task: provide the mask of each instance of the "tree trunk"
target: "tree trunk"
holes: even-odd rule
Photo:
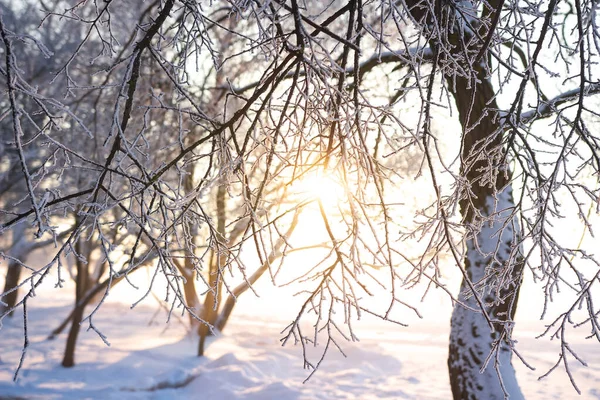
[[[74,311],[68,337],[67,339],[65,351],[62,363],[62,366],[67,368],[75,366],[75,351],[77,339],[81,327],[80,325],[83,318],[84,306],[76,306]]]
[[[448,363],[452,392],[455,399],[505,399],[505,392],[513,399],[523,399],[511,361],[512,353],[509,343],[506,339],[510,339],[520,284],[520,276],[523,265],[521,260],[514,261],[510,260],[518,235],[518,225],[512,225],[510,208],[514,204],[510,187],[497,196],[497,201],[490,193],[485,198],[488,202],[488,208],[484,216],[496,214],[491,223],[487,222],[475,236],[467,239],[467,251],[465,261],[465,268],[471,282],[483,290],[477,292],[483,301],[489,318],[494,321],[492,331],[483,313],[473,311],[480,307],[467,282],[463,279],[458,299],[469,308],[456,304],[452,315]],[[508,273],[507,283],[500,287],[499,293],[495,291],[503,278],[498,275]],[[491,351],[493,355],[484,370],[483,366]],[[511,271],[506,271],[508,262],[514,263],[509,267]],[[500,346],[498,350],[493,350],[496,343]]]
[[[0,315],[6,311],[12,309],[16,305],[18,297],[18,289],[16,288],[19,283],[22,267],[20,263],[14,261],[10,261],[8,264],[5,280],[4,290],[3,294],[12,289],[15,289],[7,295],[1,300],[7,304],[0,311]],[[9,317],[13,316],[14,311],[9,312]]]
[[[479,12],[475,4],[467,1],[451,3],[441,1],[407,0],[408,9],[416,23],[432,34],[429,44],[437,56],[436,61],[455,100],[462,128],[461,175],[465,180],[460,206],[464,224],[467,228],[464,267],[467,277],[463,279],[458,300],[467,307],[456,304],[452,315],[448,363],[451,387],[454,399],[517,399],[523,399],[511,361],[512,355],[510,344],[513,322],[523,270],[523,265],[520,248],[520,231],[517,221],[511,215],[514,205],[510,181],[511,177],[503,144],[503,129],[500,124],[494,90],[488,76],[485,49],[480,56],[482,42],[479,38],[487,38],[490,18],[501,5],[498,0],[490,0]],[[473,29],[478,30],[478,38],[473,34]]]
[[[492,330],[484,314],[472,310],[481,308],[468,283],[463,279],[459,300],[471,309],[456,304],[452,314],[448,364],[452,391],[454,399],[504,399],[506,394],[512,399],[523,399],[511,361],[512,351],[509,345],[523,269],[520,247],[520,231],[517,220],[512,215],[514,203],[510,181],[510,174],[502,145],[503,133],[499,124],[494,90],[482,65],[472,65],[477,77],[467,79],[447,76],[446,80],[455,99],[463,131],[463,143],[461,167],[461,176],[467,178],[467,187],[460,205],[464,224],[472,229],[466,240],[467,251],[464,266],[470,281],[478,288],[477,292],[490,319],[494,321]],[[484,369],[485,361],[497,342],[499,348]]]
[[[3,293],[13,290],[1,299],[8,305],[0,307],[0,315],[16,306],[18,299],[18,286],[20,282],[20,278],[22,270],[22,264],[11,259],[8,263]],[[15,226],[12,233],[12,244],[10,250],[11,256],[15,259],[25,261],[21,259],[29,252],[28,243],[26,236],[26,231],[24,222]],[[9,315],[11,317],[14,315],[12,310]]]
[[[212,329],[218,316],[218,311],[221,304],[222,288],[223,285],[221,273],[227,262],[227,244],[225,238],[225,225],[226,221],[225,210],[225,203],[226,187],[224,182],[219,182],[222,183],[218,186],[216,197],[217,219],[217,235],[215,247],[212,251],[210,262],[209,273],[207,279],[209,286],[209,290],[206,296],[202,312],[202,318],[204,322],[199,325],[198,331],[199,335],[198,356],[203,356],[205,347],[205,339],[212,333]]]
[[[185,279],[183,286],[186,305],[194,310],[195,316],[188,312],[190,326],[193,332],[198,324],[197,316],[200,316],[202,308],[197,293],[195,283],[195,268],[194,263],[196,259],[195,248],[196,243],[195,241],[198,234],[198,227],[190,221],[187,226],[188,234],[192,236],[188,239],[191,243],[185,248],[185,258],[183,264],[176,262],[179,271]],[[193,175],[195,163],[190,163],[184,181],[184,185],[185,193],[192,193],[194,189]]]
[[[85,296],[88,276],[87,264],[79,257],[82,255],[81,247],[81,242],[82,238],[78,238],[75,246],[76,256],[76,266],[77,270],[76,283],[76,291],[75,308],[73,314],[71,325],[67,340],[62,366],[67,368],[75,366],[75,359],[74,355],[76,346],[77,338],[80,331],[85,306],[85,302],[82,302],[83,297]]]
[[[185,280],[183,284],[184,293],[186,304],[189,308],[193,309],[196,316],[200,316],[202,308],[197,295],[195,284],[194,269],[191,258],[186,258],[185,262],[183,267],[179,269],[180,273],[184,276]],[[192,314],[188,312],[189,322],[193,332],[198,324],[197,320]]]

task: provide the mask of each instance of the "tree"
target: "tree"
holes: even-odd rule
[[[53,224],[68,210],[74,210],[75,223],[52,261],[20,282],[38,286],[66,252],[81,253],[76,244],[84,232],[101,246],[110,266],[104,286],[107,295],[112,284],[148,262],[163,279],[170,293],[171,309],[179,308],[199,322],[200,355],[209,330],[224,328],[219,309],[228,317],[233,300],[267,271],[276,282],[273,261],[295,247],[327,246],[319,261],[298,274],[296,281],[303,281],[306,301],[284,333],[283,344],[292,339],[305,346],[325,336],[324,356],[341,338],[355,339],[352,320],[367,312],[392,321],[396,307],[416,310],[402,299],[402,289],[422,282],[448,291],[440,277],[444,269],[457,268],[464,280],[454,303],[448,364],[454,398],[522,398],[512,366],[512,353],[518,354],[512,335],[520,288],[526,273],[540,280],[547,302],[560,287],[574,292],[576,298],[544,332],[562,339],[559,359],[570,376],[569,358],[582,361],[568,344],[569,326],[588,325],[592,336],[600,340],[593,290],[600,278],[598,259],[557,236],[553,224],[560,218],[575,218],[592,234],[591,210],[598,203],[599,139],[590,128],[598,116],[592,107],[600,85],[592,70],[599,53],[595,3],[588,1],[374,1],[226,1],[204,4],[188,0],[155,1],[137,10],[128,10],[137,26],[115,29],[116,2],[82,1],[63,11],[49,12],[42,24],[63,20],[85,27],[86,34],[56,76],[65,80],[68,98],[95,92],[113,109],[101,108],[110,124],[92,129],[80,114],[90,113],[89,105],[72,112],[55,95],[34,93],[20,69],[16,40],[43,43],[40,33],[13,32],[2,23],[5,86],[9,97],[2,105],[11,118],[14,141],[7,145],[19,155],[27,209],[5,201],[1,231],[14,230],[26,221],[39,236],[59,234]],[[24,149],[38,149],[47,143],[50,156],[41,166],[55,162],[59,153],[61,170],[88,169],[93,170],[88,187],[41,197],[53,174],[29,172],[35,163]],[[401,204],[401,178],[396,166],[406,157],[420,158],[416,175],[428,180],[432,201],[417,212]],[[55,132],[68,124],[73,134],[90,132],[104,143],[103,158],[93,161],[62,143]],[[296,185],[316,174],[343,188],[343,198],[332,207],[319,195],[301,201]],[[290,238],[298,216],[309,204],[324,240],[317,244]],[[452,117],[456,110],[461,132],[454,135],[433,128],[436,119]],[[378,293],[391,299],[387,310],[373,310],[363,298]],[[76,79],[72,73],[84,59],[97,69]],[[258,260],[257,275],[247,276],[245,261],[251,253]],[[131,246],[126,258],[113,266],[114,251],[124,244]],[[308,315],[315,317],[312,334],[305,333],[301,322]],[[43,121],[24,130],[22,122],[40,114]],[[199,308],[195,287],[205,287],[204,308]],[[412,255],[397,243],[415,243],[420,253]],[[461,142],[456,154],[442,146],[451,141]],[[236,276],[244,282],[238,291],[227,284]],[[305,365],[316,371],[323,357],[316,362],[305,359]],[[29,291],[18,304],[26,314]],[[108,230],[123,231],[119,244]],[[397,217],[407,212],[416,216],[409,221]],[[92,322],[93,312],[85,320],[102,336]],[[29,109],[17,95],[30,99]]]
[[[21,160],[26,159],[43,159],[49,156],[42,147],[30,147],[21,151],[9,145],[14,139],[12,121],[8,118],[2,118],[3,166],[0,187],[0,192],[3,204],[12,204],[15,211],[19,208],[26,209],[29,205],[22,200],[27,196],[28,187],[24,178],[25,169]],[[31,240],[25,224],[18,224],[12,231],[10,243],[3,243],[3,251],[9,255],[4,288],[6,307],[0,307],[6,310],[12,310],[16,303],[22,267],[21,261],[25,260],[28,254],[37,248],[49,245],[51,241],[35,241]],[[48,59],[55,45],[69,49],[71,43],[67,40],[57,40],[52,42],[48,48],[31,36],[30,40],[35,46],[24,46],[18,49],[30,62],[26,65],[22,66],[21,73],[29,77],[28,82],[35,86],[41,80],[48,75],[56,64],[53,65],[54,57],[49,63]],[[12,29],[20,23],[29,31],[35,29],[37,21],[31,18],[31,8],[26,5],[19,14],[1,4],[4,24]],[[14,101],[23,103],[25,107],[31,107],[31,100],[20,93],[14,93]],[[32,115],[28,122],[39,126],[43,124],[43,115]],[[31,166],[27,172],[35,176],[39,174],[39,166]],[[7,102],[11,99],[3,99],[3,110],[11,109]],[[51,28],[46,25],[44,31],[46,35]],[[57,173],[50,168],[47,174]],[[36,44],[41,47],[34,49]]]

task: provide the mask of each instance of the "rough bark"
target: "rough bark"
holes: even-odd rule
[[[502,399],[507,394],[512,399],[523,398],[511,363],[512,351],[506,339],[510,337],[520,287],[523,264],[514,251],[518,249],[520,231],[516,219],[511,217],[514,202],[510,183],[510,176],[502,144],[503,133],[499,123],[495,93],[483,67],[481,64],[472,66],[477,78],[468,79],[452,76],[445,77],[456,102],[463,131],[461,175],[467,180],[466,195],[460,203],[464,223],[473,228],[466,240],[467,250],[464,266],[470,280],[481,290],[480,294],[486,306],[487,315],[494,321],[492,331],[484,315],[458,305],[454,309],[452,316],[448,364],[452,391],[455,399]],[[463,279],[459,300],[475,310],[479,307],[466,282]],[[497,340],[501,342],[497,355],[483,368],[486,359],[492,350]]]
[[[460,208],[464,223],[468,230],[466,240],[467,252],[463,263],[468,278],[475,286],[477,294],[483,301],[488,320],[483,312],[476,312],[481,307],[468,282],[464,278],[458,300],[467,307],[456,305],[452,314],[448,364],[452,391],[454,399],[499,399],[508,396],[512,399],[523,399],[511,361],[512,353],[509,343],[522,275],[523,264],[519,256],[520,230],[516,220],[510,215],[514,205],[509,171],[502,142],[504,133],[499,121],[494,89],[488,77],[485,49],[481,50],[482,42],[478,37],[487,37],[487,25],[480,21],[489,19],[501,7],[500,0],[490,0],[476,18],[478,12],[469,1],[447,3],[439,0],[432,2],[408,0],[406,4],[411,15],[424,32],[431,32],[429,44],[435,50],[437,66],[454,98],[462,128],[461,175],[465,180]],[[485,364],[490,353],[493,357]],[[476,38],[473,29],[479,30]]]
[[[482,291],[478,291],[486,306],[486,311],[494,326],[492,331],[483,313],[472,311],[480,308],[466,281],[462,282],[459,300],[469,308],[459,305],[455,306],[452,316],[448,364],[452,391],[455,399],[505,399],[505,392],[513,399],[523,399],[519,388],[511,361],[512,353],[509,343],[506,339],[510,338],[519,289],[522,264],[519,259],[508,266],[518,238],[518,226],[511,216],[512,196],[510,186],[496,196],[487,195],[487,205],[484,216],[490,216],[493,222],[487,222],[475,236],[467,239],[467,251],[465,261],[465,268],[470,280]],[[492,357],[485,368],[483,368],[487,358],[492,351]],[[493,348],[496,343],[500,346],[497,350]]]

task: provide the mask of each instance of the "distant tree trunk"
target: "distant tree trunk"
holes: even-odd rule
[[[295,211],[293,219],[289,226],[289,227],[284,236],[278,238],[266,260],[250,277],[240,284],[228,295],[226,300],[220,309],[219,315],[214,324],[216,329],[221,332],[225,327],[239,297],[250,288],[250,286],[257,282],[264,273],[269,270],[270,265],[277,259],[282,256],[282,248],[286,245],[286,241],[291,235],[297,226],[302,209],[300,208]]]
[[[467,179],[471,194],[461,200],[461,211],[465,224],[474,228],[468,235],[466,242],[467,250],[464,266],[471,282],[476,285],[486,282],[495,282],[479,293],[490,319],[496,321],[492,332],[483,313],[475,312],[457,304],[452,313],[448,366],[454,399],[505,399],[505,390],[511,399],[523,399],[511,361],[512,351],[506,339],[510,336],[522,278],[523,266],[519,245],[520,241],[520,231],[516,218],[511,218],[514,203],[509,171],[502,143],[503,137],[497,113],[496,95],[483,67],[479,65],[474,65],[478,80],[453,77],[445,77],[455,99],[463,131],[463,141],[461,175]],[[463,279],[459,301],[476,310],[480,307],[467,282]],[[497,340],[501,342],[497,367],[504,385],[503,391],[493,357],[481,373],[484,363]]]
[[[2,298],[2,299],[7,305],[0,309],[0,314],[7,310],[11,309],[17,304],[18,296],[18,290],[17,286],[19,285],[22,268],[22,264],[13,260],[9,260],[5,277],[5,283],[3,293],[5,293],[13,289],[15,289]],[[26,244],[25,231],[25,224],[21,223],[16,226],[13,231],[12,244],[10,251],[11,256],[15,259],[22,260],[28,251]],[[14,315],[12,310],[9,315],[11,317]]]
[[[207,293],[202,311],[202,318],[204,322],[199,325],[198,331],[199,335],[198,356],[204,356],[205,343],[206,337],[212,333],[212,328],[217,320],[219,308],[221,304],[222,290],[223,283],[221,274],[223,269],[226,264],[228,255],[226,251],[225,228],[226,219],[225,212],[225,203],[226,187],[222,181],[217,190],[216,198],[217,218],[217,241],[211,255],[207,280],[209,285],[209,290]]]
[[[182,276],[184,276],[186,281],[183,284],[184,293],[186,304],[189,308],[193,309],[196,316],[200,316],[202,308],[199,301],[195,286],[194,268],[192,264],[192,258],[186,258],[184,265],[184,267],[179,269]],[[193,329],[196,325],[197,327],[198,322],[196,318],[190,313],[188,313],[190,325]]]
[[[195,249],[195,240],[198,233],[198,227],[194,224],[188,223],[187,229],[190,236],[191,245],[186,247],[185,254],[186,256],[182,265],[179,263],[176,264],[180,272],[185,279],[183,285],[185,300],[188,307],[193,309],[196,316],[200,316],[201,310],[200,301],[197,294],[195,283],[195,268],[194,263],[196,258]],[[187,174],[184,180],[185,193],[192,193],[194,189],[193,175],[194,169],[194,164],[190,163]],[[193,331],[198,324],[197,320],[192,313],[188,313],[189,321]]]
[[[4,293],[12,289],[15,289],[9,293],[2,299],[7,305],[2,307],[5,308],[1,312],[12,309],[16,305],[18,297],[18,289],[16,288],[19,283],[22,267],[23,266],[19,263],[11,260],[8,264],[7,269],[4,288],[3,293]],[[9,316],[12,318],[14,311],[10,311]]]
[[[82,251],[82,238],[78,238],[75,246],[76,256],[76,267],[77,271],[76,282],[76,290],[75,307],[72,318],[71,326],[66,343],[66,347],[62,364],[63,367],[73,367],[75,364],[75,351],[78,335],[80,331],[84,311],[86,302],[81,302],[86,293],[86,288],[88,281],[87,275],[88,271],[87,264],[81,259]]]

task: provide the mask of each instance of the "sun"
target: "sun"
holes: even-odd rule
[[[331,213],[340,210],[341,205],[347,202],[346,190],[340,179],[332,172],[324,171],[321,169],[316,169],[308,172],[294,184],[294,190],[303,201],[312,201],[317,200],[322,204],[327,213]]]

